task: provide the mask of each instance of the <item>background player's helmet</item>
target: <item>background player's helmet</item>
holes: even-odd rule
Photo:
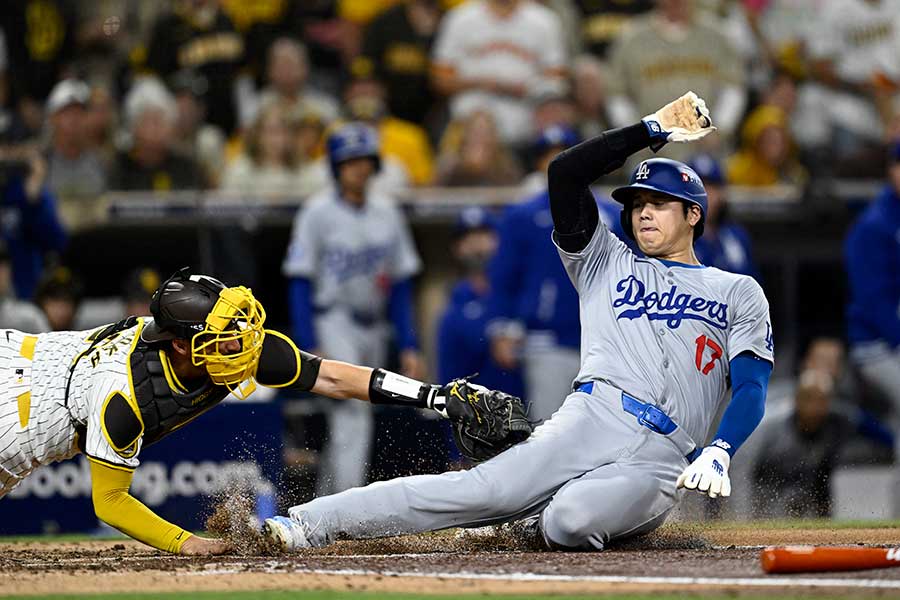
[[[613,199],[623,204],[621,215],[621,224],[626,234],[634,240],[634,235],[631,223],[631,201],[638,190],[649,190],[663,193],[685,202],[697,205],[701,212],[701,217],[694,229],[694,240],[702,236],[707,210],[707,195],[701,179],[695,171],[683,163],[665,158],[653,158],[641,162],[632,174],[629,185],[617,188],[612,193]]]
[[[694,156],[688,161],[687,165],[698,175],[705,186],[710,185],[724,185],[726,181],[725,175],[720,162],[713,156],[707,153],[703,153]]]
[[[537,156],[552,148],[561,148],[566,149],[577,144],[581,141],[578,132],[573,128],[563,125],[552,125],[541,130],[535,140],[533,147],[533,152]]]
[[[338,166],[344,162],[358,158],[369,158],[375,162],[376,171],[380,169],[381,161],[378,135],[372,127],[360,122],[352,122],[341,126],[329,135],[326,144],[328,158],[332,174],[337,181],[338,175]]]
[[[226,287],[220,280],[204,275],[191,275],[189,268],[183,268],[174,274],[157,289],[151,300],[150,311],[154,319],[142,331],[141,338],[147,342],[159,342],[178,338],[190,340],[192,361],[195,366],[204,366],[213,382],[227,387],[240,396],[246,397],[256,388],[252,381],[256,372],[265,334],[263,326],[266,317],[264,309],[247,287]],[[220,343],[239,341],[240,351],[223,355],[220,351]],[[239,387],[244,382],[249,382],[248,386]]]

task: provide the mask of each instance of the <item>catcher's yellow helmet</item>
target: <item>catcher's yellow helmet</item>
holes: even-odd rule
[[[177,272],[159,287],[151,300],[150,311],[154,318],[142,331],[142,340],[153,343],[179,338],[191,341],[191,362],[196,366],[203,366],[214,383],[226,386],[238,397],[245,398],[256,389],[255,377],[265,335],[264,325],[265,311],[250,289],[242,286],[229,288],[217,279],[203,275],[192,275],[187,267]]]
[[[217,301],[206,318],[204,329],[191,339],[192,361],[195,366],[204,366],[214,383],[227,386],[237,397],[246,398],[256,389],[255,377],[265,336],[264,323],[266,315],[261,303],[255,298],[249,288],[240,286],[222,289]]]

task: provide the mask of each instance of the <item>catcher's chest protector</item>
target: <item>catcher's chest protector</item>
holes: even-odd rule
[[[145,447],[157,441],[208,410],[223,400],[230,393],[226,387],[215,385],[209,380],[196,390],[181,394],[172,390],[165,376],[161,359],[157,350],[142,342],[139,342],[131,356],[131,372],[136,399],[144,426],[143,443]]]

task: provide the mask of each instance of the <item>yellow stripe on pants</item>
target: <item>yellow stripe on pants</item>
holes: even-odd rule
[[[30,402],[31,398],[30,391],[26,391],[17,396],[19,420],[20,424],[23,429],[27,426],[30,415]],[[23,340],[20,349],[20,355],[29,360],[33,360],[37,336],[26,335]]]

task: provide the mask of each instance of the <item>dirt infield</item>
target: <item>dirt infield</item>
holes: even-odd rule
[[[213,590],[324,589],[432,593],[558,593],[712,591],[771,594],[775,590],[796,595],[837,591],[888,597],[900,595],[900,569],[885,569],[853,573],[775,577],[763,576],[758,561],[759,547],[766,544],[896,544],[900,538],[900,529],[702,529],[673,524],[646,538],[600,553],[533,552],[505,533],[463,541],[450,534],[406,537],[364,542],[342,542],[326,549],[312,550],[289,556],[260,556],[238,555],[210,558],[166,556],[135,542],[0,543],[0,589],[7,594]]]

